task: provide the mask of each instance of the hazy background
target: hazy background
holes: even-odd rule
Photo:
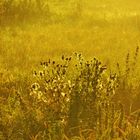
[[[140,39],[140,2],[137,0],[96,0],[68,0],[70,1],[64,0],[0,0],[0,63],[2,66],[2,68],[6,68],[18,71],[23,70],[27,70],[36,65],[42,60],[45,60],[50,57],[55,59],[59,58],[62,54],[66,54],[70,55],[74,52],[78,52],[82,53],[86,58],[97,57],[103,61],[110,66],[110,63],[114,67],[117,62],[122,63],[125,61],[125,57],[128,52],[133,52],[139,43]]]

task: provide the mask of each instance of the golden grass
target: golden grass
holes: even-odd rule
[[[139,140],[140,136],[139,123],[139,110],[140,106],[139,102],[140,96],[139,92],[140,86],[139,81],[140,75],[139,52],[138,48],[140,41],[140,30],[139,26],[140,22],[140,17],[139,4],[138,0],[130,1],[95,1],[91,0],[85,1],[74,0],[66,1],[52,0],[46,1],[34,1],[30,4],[25,2],[19,4],[14,0],[12,5],[9,1],[0,0],[0,106],[0,139],[18,139],[42,140],[46,139],[51,140],[123,140]],[[76,56],[82,57],[78,53],[82,53],[86,59],[82,60],[79,58],[73,61],[66,69],[70,57],[63,59],[64,62],[58,58],[63,55],[73,57],[74,52],[78,52]],[[91,96],[91,93],[99,94],[98,98]],[[61,119],[56,117],[59,113],[63,114]],[[103,64],[96,59],[91,62],[94,57],[99,58]],[[44,66],[44,62],[48,64],[49,63],[49,67]],[[71,118],[70,115],[74,116],[75,119]],[[47,60],[51,59],[51,64]],[[93,69],[95,65],[97,71]],[[107,66],[107,71],[103,72]],[[78,105],[80,109],[76,110]],[[92,98],[95,102],[91,102]]]

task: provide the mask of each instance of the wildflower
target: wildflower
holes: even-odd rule
[[[40,90],[37,94],[37,98],[40,99],[41,99],[41,98],[43,95],[41,91]]]
[[[107,69],[106,65],[105,65],[101,67],[100,70],[101,74],[103,72],[105,72],[103,71]]]
[[[30,92],[30,96],[31,96],[35,93],[33,92],[34,91]]]
[[[40,62],[40,65],[43,65],[43,62]]]
[[[70,102],[70,99],[68,98],[67,97],[66,102]]]
[[[41,86],[37,83],[33,83],[31,86],[31,89],[37,91],[40,87]]]
[[[54,91],[57,92],[57,88],[54,88]]]
[[[43,97],[42,96],[42,101],[45,103],[49,102]]]
[[[66,94],[63,92],[61,92],[61,96],[62,94],[63,98]]]
[[[44,75],[43,71],[39,71],[39,75],[42,77]]]
[[[37,76],[37,72],[35,70],[33,73],[33,76]]]
[[[71,85],[71,81],[69,80],[68,79],[68,84]]]
[[[55,64],[55,61],[53,61],[52,64]]]
[[[62,60],[64,60],[64,55],[62,55]]]

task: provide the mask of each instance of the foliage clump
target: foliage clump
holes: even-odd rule
[[[114,73],[109,74],[107,71],[107,66],[102,64],[98,59],[94,58],[90,60],[85,60],[81,54],[76,53],[71,57],[62,56],[61,60],[57,61],[51,60],[40,62],[40,66],[39,70],[33,71],[33,76],[30,76],[30,79],[24,79],[25,90],[22,83],[21,89],[13,90],[11,94],[5,98],[4,96],[0,98],[4,100],[1,103],[0,120],[1,124],[0,128],[0,137],[3,139],[37,139],[41,140],[45,139],[58,140],[78,139],[83,140],[90,140],[94,139],[98,140],[117,139],[117,138],[130,140],[134,138],[137,140],[140,139],[139,120],[140,115],[138,110],[129,114],[126,113],[125,108],[123,103],[115,100],[118,92],[122,87],[122,79],[121,75]]]
[[[121,102],[114,101],[115,96],[121,87],[120,75],[116,74],[107,74],[107,66],[103,65],[98,59],[94,58],[91,60],[85,60],[81,54],[76,53],[71,57],[66,57],[63,55],[60,61],[54,61],[49,59],[48,61],[40,62],[40,70],[33,71],[33,76],[30,80],[30,82],[26,82],[26,86],[24,90],[13,90],[6,98],[1,96],[2,101],[1,104],[2,107],[0,112],[1,124],[0,135],[2,139],[18,139],[16,138],[25,139],[51,139],[55,140],[74,139],[109,139],[117,138],[126,139],[139,139],[139,111],[133,112],[127,116],[125,110],[123,103]],[[3,86],[7,87],[3,81]],[[17,88],[15,84],[15,89]]]

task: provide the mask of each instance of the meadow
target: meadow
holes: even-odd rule
[[[133,2],[129,0],[97,0],[99,1],[92,0],[82,1],[76,0],[20,0],[0,0],[0,140],[140,140],[140,62],[139,50],[140,40],[140,5],[138,0],[133,0]]]

